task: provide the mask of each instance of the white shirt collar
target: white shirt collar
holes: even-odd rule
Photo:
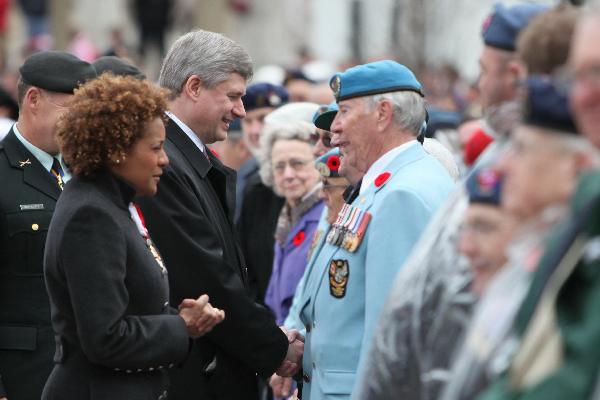
[[[28,141],[20,132],[18,128],[17,124],[13,124],[13,129],[18,140],[25,146],[27,150],[33,154],[47,171],[50,172],[54,161],[54,156],[51,155],[40,149]],[[62,158],[62,154],[58,154],[56,157],[59,161],[63,170],[63,181],[66,182],[72,177]]]
[[[175,122],[200,150],[205,154],[205,147],[199,137],[195,134],[193,130],[189,127],[171,112],[167,111],[166,115]]]
[[[398,155],[406,150],[410,147],[419,143],[415,140],[412,140],[390,150],[384,154],[378,159],[374,162],[363,177],[359,194],[363,194],[366,189],[371,185],[380,174],[384,172],[386,168]]]

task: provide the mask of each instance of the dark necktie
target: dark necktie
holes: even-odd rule
[[[63,190],[64,186],[63,175],[64,177],[64,172],[62,168],[58,159],[57,158],[53,158],[53,163],[50,171],[51,175],[55,178],[60,189]]]
[[[347,192],[344,193],[344,197],[346,204],[350,204],[358,197],[360,190],[362,182],[361,178],[352,188],[351,186],[351,191]]]

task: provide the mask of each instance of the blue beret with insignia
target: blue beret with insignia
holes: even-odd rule
[[[340,151],[338,147],[337,147],[330,150],[326,153],[322,155],[315,160],[315,166],[318,171],[322,177],[327,178],[335,178],[340,177],[339,173],[339,169],[341,162],[340,155]]]
[[[332,123],[339,109],[339,108],[336,102],[333,102],[328,105],[322,106],[316,111],[313,117],[313,122],[316,127],[324,130],[329,131]]]
[[[535,126],[554,130],[569,134],[579,134],[570,110],[568,95],[556,88],[552,80],[549,76],[541,75],[533,75],[527,78],[527,95],[524,107],[523,124]]]
[[[343,100],[359,97],[399,91],[413,91],[423,96],[423,87],[411,70],[403,65],[391,60],[384,60],[356,66],[333,76],[330,82],[330,86],[338,103]]]
[[[549,6],[527,3],[529,4],[520,4],[509,7],[502,4],[496,4],[494,11],[484,22],[482,30],[483,38],[485,45],[508,51],[515,51],[516,47],[516,40],[519,33],[529,22],[534,17],[540,13],[549,10]]]
[[[480,167],[473,170],[466,180],[466,187],[470,203],[482,203],[494,205],[499,205],[501,200],[501,195],[503,180],[503,178],[499,172],[488,167]]]
[[[245,110],[250,111],[254,109],[266,107],[276,108],[285,104],[289,101],[289,95],[286,89],[282,86],[269,83],[255,83],[247,87],[246,93],[242,98]]]

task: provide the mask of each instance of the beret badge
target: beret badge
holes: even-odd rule
[[[335,97],[335,98],[339,98],[340,93],[341,89],[341,79],[339,75],[336,75],[332,80],[330,84],[330,86],[332,90]]]
[[[329,177],[331,173],[331,172],[326,163],[320,162],[316,164],[316,168],[321,176],[325,177]]]

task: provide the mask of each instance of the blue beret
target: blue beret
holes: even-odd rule
[[[313,122],[316,127],[324,130],[329,131],[332,123],[339,109],[338,104],[334,102],[327,105],[319,108],[313,117]]]
[[[338,147],[337,147],[330,150],[326,153],[322,155],[315,160],[315,166],[318,171],[322,177],[329,178],[335,178],[340,177],[339,173],[338,173],[341,161],[340,160],[340,151]]]
[[[499,172],[488,167],[480,167],[473,170],[469,175],[466,181],[466,187],[470,203],[484,203],[494,205],[500,204],[503,179]]]
[[[90,79],[96,78],[96,71],[92,65],[84,61],[69,53],[61,51],[42,51],[34,54],[27,58],[19,70],[23,82],[29,85],[53,92],[72,94],[77,87]]]
[[[525,101],[523,120],[523,124],[556,130],[564,133],[579,134],[573,119],[569,106],[569,102],[568,95],[557,89],[549,76],[541,75],[532,75],[527,80],[527,97]]]
[[[418,93],[423,96],[422,86],[413,73],[413,72],[403,65],[391,60],[384,60],[356,66],[348,69],[344,72],[335,74],[330,81],[330,85],[338,102],[355,97],[366,96],[390,92],[401,91],[413,91]]]
[[[482,32],[485,45],[509,51],[515,51],[516,47],[516,39],[521,30],[528,24],[530,20],[541,12],[549,10],[548,6],[536,4],[519,4],[511,7],[507,7],[501,4],[496,4],[493,14],[484,21]]]
[[[289,98],[287,90],[281,86],[268,83],[255,83],[247,87],[246,93],[242,98],[243,103],[246,111],[250,111],[254,109],[266,107],[276,108],[288,102]]]

